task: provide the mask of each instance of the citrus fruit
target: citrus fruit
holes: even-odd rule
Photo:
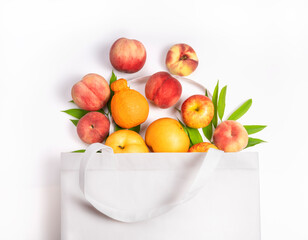
[[[105,144],[113,149],[114,153],[145,153],[149,152],[149,151],[142,137],[137,133],[133,131],[129,130],[118,130],[110,135],[107,139],[105,143]]]
[[[125,79],[119,79],[111,84],[111,88],[115,93],[111,101],[111,110],[112,116],[116,124],[123,128],[131,128],[137,126],[142,123],[147,119],[149,112],[149,105],[145,97],[137,91],[129,88]]]
[[[152,151],[157,152],[187,152],[190,144],[190,140],[188,136],[181,125],[177,120],[170,118],[160,118],[150,124],[146,131],[145,140],[147,145]]]

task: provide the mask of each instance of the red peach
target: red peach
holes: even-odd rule
[[[116,41],[115,41],[110,50],[109,57],[110,57],[110,61],[113,67],[117,70],[123,72],[130,73],[134,73],[138,71],[144,66],[146,59],[146,52],[145,48],[142,43],[136,40],[132,39],[121,38]]]
[[[209,152],[207,151],[211,148],[218,149],[215,145],[208,142],[200,142],[202,143],[198,143],[194,145],[189,148],[188,152]]]
[[[227,152],[235,152],[240,151],[247,146],[248,142],[248,134],[245,128],[239,123],[230,119],[219,124],[215,130],[213,135],[213,139],[214,143],[219,149],[224,151]]]
[[[145,87],[145,92],[147,99],[154,102],[154,104],[161,108],[168,108],[176,104],[177,102],[181,96],[182,92],[182,87],[180,82],[169,74],[170,73],[164,72],[158,72],[154,74],[148,79],[148,80]]]
[[[107,103],[110,97],[110,90],[108,82],[101,76],[97,74],[91,73],[84,76],[82,80],[76,83],[73,87],[71,91],[72,96],[74,103],[84,110],[91,111],[95,111],[100,109],[104,107]]]
[[[211,100],[207,97],[203,95],[193,95],[185,100],[182,105],[181,108],[181,112],[182,118],[184,122],[188,127],[195,128],[202,128],[208,126],[212,120],[212,119],[214,115],[214,106]]]
[[[90,112],[85,115],[78,121],[77,128],[77,132],[81,140],[89,144],[97,142],[103,142],[103,141],[107,136],[109,132],[110,124],[110,123],[107,117],[103,114],[99,112]]]

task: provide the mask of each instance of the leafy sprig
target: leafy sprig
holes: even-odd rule
[[[114,94],[114,93],[111,88],[111,84],[117,80],[117,76],[115,75],[113,71],[112,72],[111,77],[109,82],[110,94],[110,98],[108,102],[107,101],[107,105],[109,112],[110,115],[111,113],[111,100]]]
[[[214,90],[212,100],[214,107],[214,116],[212,122],[206,127],[202,129],[205,136],[211,143],[212,141],[212,137],[216,127],[219,125],[218,120],[218,116],[220,120],[220,122],[224,121],[223,119],[225,111],[226,103],[226,98],[227,86],[224,86],[220,92],[219,94],[219,82],[218,80]],[[227,120],[237,120],[241,118],[250,108],[252,104],[252,99],[248,99],[229,116]],[[267,125],[244,125],[244,127],[249,135],[259,132],[264,129]],[[247,145],[246,148],[254,146],[261,143],[266,142],[263,140],[249,137],[249,140]],[[217,100],[217,96],[219,96],[218,101]]]
[[[213,92],[212,100],[214,107],[214,116],[212,120],[212,123],[215,129],[217,126],[218,121],[217,116],[217,107],[218,101],[217,103],[218,99],[219,85],[219,81],[217,81],[217,83]]]
[[[252,99],[250,99],[245,102],[229,116],[228,120],[238,120],[240,118],[248,111],[252,104]]]
[[[226,104],[226,100],[227,86],[224,86],[219,92],[219,82],[218,80],[212,95],[212,100],[214,107],[214,115],[212,120],[208,126],[201,129],[205,137],[209,142],[213,143],[212,140],[213,134],[215,130],[220,123],[224,121],[225,112]],[[241,118],[250,108],[252,104],[252,99],[248,99],[229,116],[227,120],[237,120]],[[190,128],[183,123],[178,119],[184,130],[190,138],[191,146],[197,143],[202,142],[202,136],[197,129]],[[266,128],[266,125],[243,125],[249,135],[257,133]],[[261,143],[267,142],[261,139],[249,137],[248,143],[246,148],[254,146]],[[207,89],[205,92],[205,96],[210,97]]]

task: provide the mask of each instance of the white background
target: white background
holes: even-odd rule
[[[262,240],[285,239],[308,240],[308,168],[307,141],[308,39],[308,1],[250,1],[246,0],[222,1],[180,0],[172,1],[89,1],[80,2],[63,0],[47,1],[17,1],[1,0],[0,6],[0,136],[1,146],[0,185],[1,192],[0,209],[0,239],[51,240],[60,239],[59,176],[60,152],[84,148],[69,120],[69,116],[59,111],[72,107],[70,92],[72,85],[88,73],[95,72],[109,79],[112,69],[108,59],[109,48],[116,39],[123,36],[140,40],[145,45],[148,55],[145,67],[138,73],[127,75],[116,72],[118,76],[130,79],[165,70],[164,59],[169,46],[180,42],[189,43],[196,51],[200,61],[198,68],[190,77],[212,90],[219,78],[221,85],[228,85],[226,113],[230,112],[246,99],[253,98],[253,104],[248,113],[239,121],[243,124],[267,124],[268,128],[254,136],[269,141],[252,149],[260,153]]]

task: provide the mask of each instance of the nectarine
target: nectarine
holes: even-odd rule
[[[109,132],[110,124],[110,123],[107,117],[103,114],[99,112],[90,112],[85,115],[78,121],[77,128],[77,132],[81,140],[89,144],[99,142],[101,143],[107,136]]]
[[[82,80],[76,83],[72,88],[71,93],[74,103],[84,110],[91,111],[95,111],[100,109],[104,107],[107,103],[110,97],[110,90],[108,82],[101,76],[97,74],[91,73],[84,76]]]
[[[133,39],[121,38],[116,41],[113,44],[110,50],[109,57],[110,57],[110,61],[113,67],[117,70],[123,72],[130,73],[134,73],[138,71],[144,66],[146,59],[146,52],[145,48],[141,42]]]
[[[181,97],[182,91],[182,87],[180,82],[169,74],[170,73],[164,72],[158,72],[154,74],[148,79],[148,80],[145,87],[145,91],[146,97],[156,105],[161,108],[168,108],[176,104],[180,97]]]
[[[202,143],[198,143],[194,145],[191,147],[190,148],[188,152],[209,152],[207,151],[211,148],[218,149],[216,146],[208,142],[200,142]]]

